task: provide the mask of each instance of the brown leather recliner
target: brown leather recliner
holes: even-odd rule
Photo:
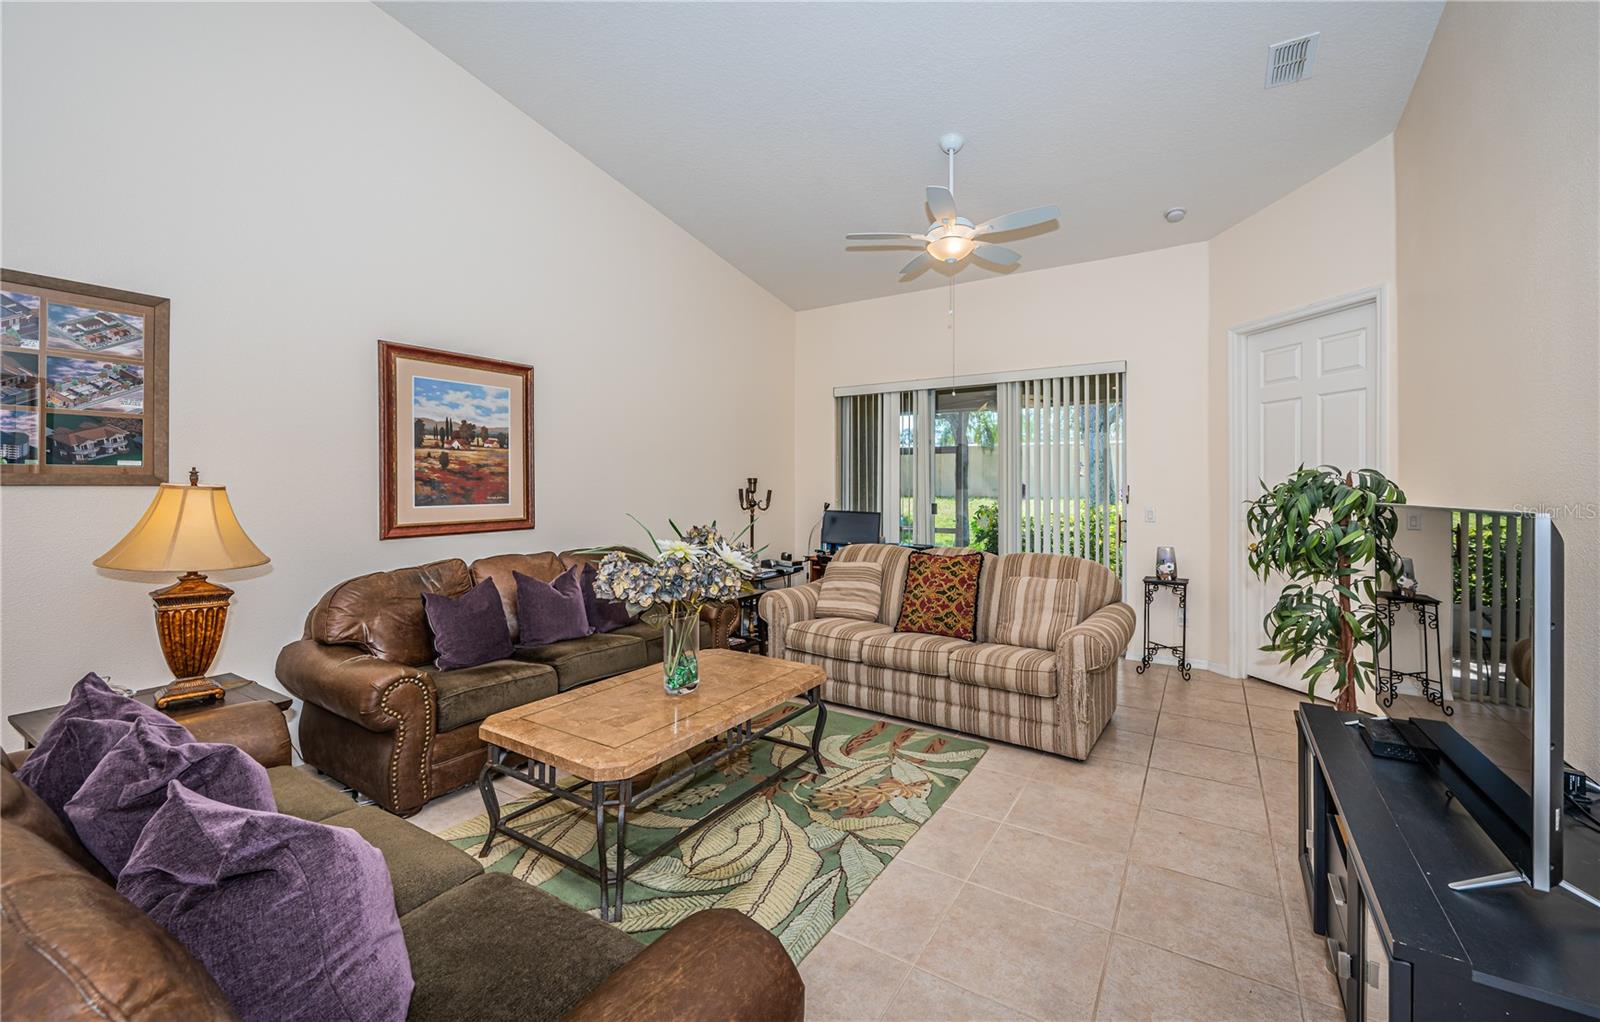
[[[515,644],[519,641],[513,572],[549,581],[575,564],[598,556],[591,551],[494,555],[470,563],[455,559],[365,575],[343,582],[329,590],[308,615],[302,638],[282,649],[275,668],[278,679],[305,703],[298,728],[303,759],[392,812],[408,816],[439,795],[474,782],[486,758],[477,725],[487,716],[584,684],[661,661],[661,627],[651,615],[617,631],[537,647],[518,645],[513,658],[464,669],[440,671],[433,666],[436,657],[421,598],[424,591],[457,596],[486,579],[495,581]],[[705,648],[724,648],[738,615],[734,605],[705,608],[701,640]]]

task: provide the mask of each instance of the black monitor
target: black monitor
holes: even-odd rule
[[[874,511],[852,511],[829,509],[824,512],[821,529],[821,542],[824,550],[831,550],[854,543],[877,543],[882,541],[881,513]]]

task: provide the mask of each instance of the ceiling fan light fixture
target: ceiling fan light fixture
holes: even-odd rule
[[[851,233],[845,235],[846,241],[888,241],[898,245],[923,241],[926,249],[900,270],[904,279],[915,277],[936,261],[954,266],[973,254],[983,265],[1002,270],[1015,267],[1022,255],[1010,248],[983,239],[988,235],[998,235],[1049,224],[1061,218],[1060,210],[1053,205],[1015,211],[977,224],[958,214],[954,193],[954,160],[965,141],[960,135],[950,133],[940,137],[940,145],[947,158],[948,168],[947,185],[928,185],[924,192],[930,224],[925,235],[902,232]]]
[[[928,247],[929,253],[937,259],[947,263],[956,263],[963,259],[972,252],[976,244],[972,239],[955,235],[949,235],[931,242]]]

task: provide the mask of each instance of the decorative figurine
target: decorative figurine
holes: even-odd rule
[[[1418,585],[1412,559],[1408,557],[1400,557],[1400,570],[1393,577],[1395,592],[1409,596],[1416,596]]]
[[[1169,546],[1158,546],[1156,556],[1156,577],[1164,581],[1170,581],[1177,578],[1177,572],[1174,548]]]

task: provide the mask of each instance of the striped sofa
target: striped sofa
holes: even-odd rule
[[[1134,635],[1135,611],[1121,600],[1120,580],[1099,563],[1073,557],[1047,554],[985,554],[979,585],[978,642],[895,631],[911,552],[897,545],[863,544],[846,547],[832,562],[875,561],[882,565],[884,583],[876,621],[816,616],[822,582],[768,592],[759,600],[759,613],[768,626],[768,655],[821,666],[828,672],[823,696],[829,701],[987,737],[1084,760],[1115,710],[1117,665]],[[1042,577],[1076,581],[1078,588],[1077,621],[1063,632],[1051,650],[993,643],[1004,583],[1012,577]]]

